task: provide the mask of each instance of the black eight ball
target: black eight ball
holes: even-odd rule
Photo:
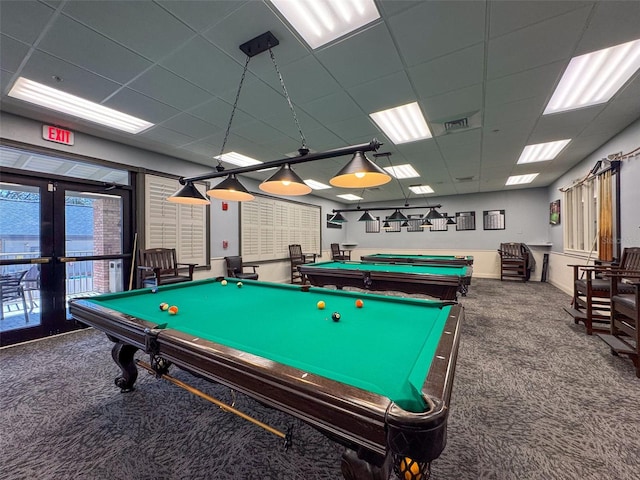
[[[340,313],[336,312],[334,312],[331,317],[334,322],[339,322],[339,321],[341,317]]]

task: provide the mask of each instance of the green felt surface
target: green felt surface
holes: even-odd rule
[[[367,257],[373,257],[390,258],[402,260],[403,259],[414,259],[421,260],[419,259],[430,260],[467,260],[473,257],[468,256],[464,256],[444,255],[422,255],[400,254],[374,254],[370,255],[367,255]]]
[[[433,265],[411,264],[373,263],[350,261],[329,261],[303,265],[306,267],[312,267],[332,269],[357,270],[368,271],[391,272],[402,274],[439,275],[452,276],[469,276],[469,268],[465,265]]]
[[[330,290],[312,287],[308,292],[302,292],[299,286],[248,281],[240,289],[232,278],[226,287],[211,279],[161,287],[154,295],[149,288],[88,298],[89,302],[158,324],[168,323],[167,327],[250,353],[315,374],[386,396],[407,410],[422,411],[425,406],[419,393],[429,368],[451,307],[434,301]],[[179,307],[178,315],[171,315],[158,309],[161,301]],[[341,313],[341,320],[336,323],[330,318],[333,312]],[[324,310],[317,309],[317,303],[321,299],[327,304]],[[356,308],[355,299],[364,300],[364,308]]]

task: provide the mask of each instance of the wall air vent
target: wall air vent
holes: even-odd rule
[[[463,129],[468,128],[469,124],[468,123],[468,118],[464,117],[466,118],[462,118],[445,122],[444,123],[445,131],[449,132],[450,131]]]

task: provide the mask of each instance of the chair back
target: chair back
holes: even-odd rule
[[[291,244],[293,245],[289,245],[289,249],[290,259],[292,263],[300,264],[305,262],[301,246],[300,244]]]
[[[338,259],[340,256],[341,258],[341,253],[340,248],[338,243],[331,243],[330,247],[331,249],[332,259]]]
[[[160,275],[178,275],[177,260],[176,249],[160,248],[154,248],[139,251],[139,265],[142,266],[149,267],[152,269],[159,269]],[[153,272],[148,276],[154,276]]]
[[[0,276],[0,296],[2,301],[5,301],[23,298],[23,287],[21,283],[27,272],[26,270],[24,271],[16,272],[9,274],[4,274]]]
[[[499,251],[500,255],[504,258],[523,258],[523,248],[521,243],[516,243],[512,242],[510,243],[501,243]]]
[[[229,256],[225,258],[227,270],[227,276],[232,277],[237,277],[238,275],[243,273],[243,265],[241,256]]]
[[[628,247],[623,249],[623,253],[620,262],[620,270],[633,270],[640,271],[640,247]]]

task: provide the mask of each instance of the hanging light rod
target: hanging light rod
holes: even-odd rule
[[[366,211],[395,210],[418,209],[431,209],[442,208],[441,203],[436,205],[422,206],[403,206],[397,207],[393,206],[385,207],[379,207],[371,208],[365,207],[346,209],[333,209],[332,212],[335,213],[351,212]]]
[[[234,174],[234,175],[262,170],[275,167],[279,167],[287,164],[291,165],[324,159],[348,155],[352,155],[358,152],[362,152],[377,151],[383,144],[374,138],[371,142],[322,152],[313,153],[290,158],[286,158],[249,166],[236,168],[228,170],[217,170],[210,173],[192,177],[182,177],[178,180],[182,186],[189,182],[193,182],[216,178],[225,177]]]

